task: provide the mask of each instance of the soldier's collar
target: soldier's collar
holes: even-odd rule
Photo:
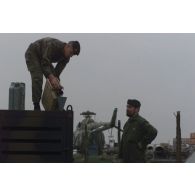
[[[139,113],[136,114],[132,117],[129,118],[130,121],[136,120],[136,119],[139,115]]]

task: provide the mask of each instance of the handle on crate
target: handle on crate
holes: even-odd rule
[[[71,110],[69,111],[73,111],[73,109],[72,105],[68,105],[66,109],[67,111]]]

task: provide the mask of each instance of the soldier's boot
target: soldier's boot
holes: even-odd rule
[[[33,103],[34,105],[34,111],[41,111],[40,104],[38,103]]]

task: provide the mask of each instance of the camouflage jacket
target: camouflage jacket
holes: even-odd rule
[[[152,142],[155,138],[157,135],[157,130],[146,120],[140,116],[138,115],[128,119],[124,126],[124,130],[119,151],[119,158],[122,158],[124,162],[144,162],[144,155],[146,148],[146,146]]]
[[[56,39],[50,38],[45,38],[38,40],[30,45],[27,51],[27,52],[31,52],[38,57],[43,73],[45,76],[47,78],[49,74],[55,74],[55,76],[59,77],[59,76],[65,67],[68,62],[69,62],[70,58],[65,58],[64,55],[64,47],[66,43],[60,41]],[[54,72],[54,66],[53,68],[52,63],[57,63],[57,64]]]

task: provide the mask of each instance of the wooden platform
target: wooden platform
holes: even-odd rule
[[[61,111],[50,112],[24,111],[18,111],[0,110],[0,162],[27,163],[59,163],[68,162],[68,163],[73,161],[73,110]]]

